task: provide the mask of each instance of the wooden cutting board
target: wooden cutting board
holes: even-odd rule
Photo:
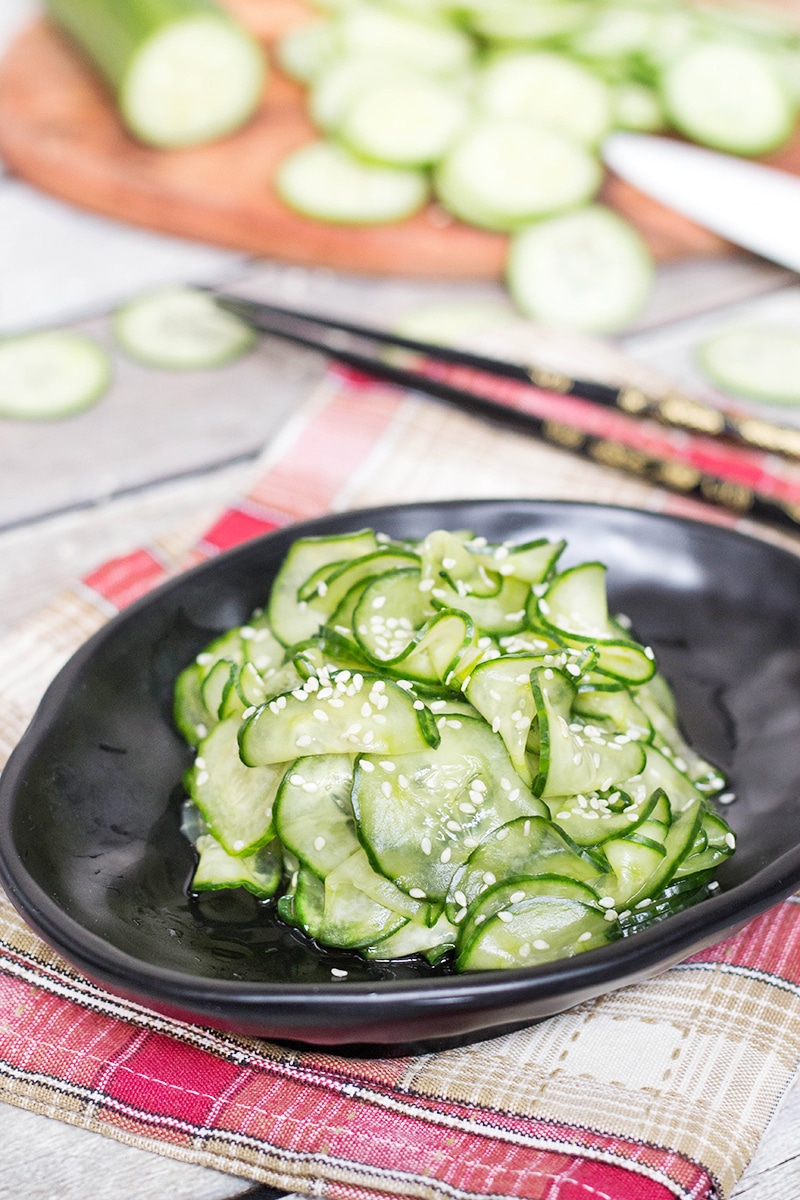
[[[457,278],[491,278],[501,275],[507,239],[460,224],[434,205],[408,221],[386,226],[356,228],[321,224],[293,213],[280,202],[271,185],[275,167],[286,154],[315,136],[306,115],[302,89],[273,69],[259,111],[242,131],[215,144],[184,151],[158,151],[140,145],[124,130],[104,85],[66,39],[43,19],[22,32],[0,64],[0,153],[14,173],[45,191],[83,208],[149,228],[286,261],[357,271]],[[600,197],[636,223],[659,260],[727,251],[726,243],[636,192],[617,178],[609,178]],[[310,17],[301,0],[229,0],[235,14],[269,46],[282,31]],[[800,138],[775,161],[800,173]]]

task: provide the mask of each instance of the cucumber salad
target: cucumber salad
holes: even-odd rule
[[[635,229],[595,198],[604,178],[599,151],[611,130],[670,131],[730,153],[756,156],[773,150],[794,136],[800,102],[800,22],[776,11],[679,0],[313,0],[320,14],[286,33],[276,45],[281,70],[307,88],[307,108],[318,139],[291,152],[278,169],[275,187],[286,204],[306,216],[335,223],[368,224],[405,219],[432,199],[440,206],[431,219],[456,218],[476,227],[510,235],[505,277],[521,312],[543,323],[600,333],[622,330],[639,312],[648,298],[652,276],[652,256]]]
[[[210,643],[177,678],[174,708],[176,724],[197,755],[185,776],[183,830],[198,852],[191,892],[245,887],[274,915],[323,947],[357,951],[367,959],[391,960],[417,955],[456,971],[522,967],[576,954],[627,936],[714,893],[714,869],[735,850],[735,838],[712,799],[731,800],[722,774],[688,745],[679,731],[672,694],[648,647],[635,639],[625,619],[608,614],[605,566],[595,561],[558,570],[564,542],[491,543],[470,533],[436,530],[419,542],[399,541],[366,529],[344,535],[298,539],[282,564],[265,608]]]

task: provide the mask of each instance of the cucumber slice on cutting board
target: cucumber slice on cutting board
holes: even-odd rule
[[[53,330],[12,337],[0,341],[0,417],[25,420],[51,420],[73,415],[92,405],[105,393],[111,378],[110,362],[104,350],[90,338],[79,333]]]
[[[171,369],[199,369],[221,365],[234,359],[249,350],[256,340],[255,332],[241,320],[217,307],[210,295],[187,287],[171,287],[145,295],[121,307],[113,317],[112,330],[120,346],[132,357],[149,365]]]
[[[517,119],[486,118],[468,128],[438,165],[435,177],[436,194],[443,206],[454,215],[474,225],[502,232],[512,231],[535,219],[583,204],[593,196],[600,184],[601,172],[596,158],[582,146],[560,134]]]
[[[775,404],[790,405],[800,404],[800,329],[764,324],[724,331],[709,338],[698,348],[698,360],[701,367],[714,383],[726,391],[749,398]]]
[[[277,173],[276,186],[281,198],[292,208],[304,215],[336,223],[361,225],[399,220],[412,215],[425,203],[428,195],[428,185],[425,175],[417,169],[369,164],[360,160],[339,145],[320,141],[303,147],[283,161]]]
[[[132,133],[143,141],[159,147],[183,147],[215,139],[237,128],[251,115],[259,101],[265,74],[265,59],[259,44],[210,0],[126,0],[122,3],[105,0],[46,0],[49,13],[82,47],[113,89],[122,118]]]
[[[651,255],[643,240],[634,229],[609,209],[599,205],[594,205],[527,226],[513,237],[507,267],[507,282],[513,298],[526,315],[543,323],[594,333],[611,333],[625,327],[642,308],[650,291],[654,269]]]
[[[561,133],[589,146],[597,145],[610,128],[612,121],[611,93],[605,82],[585,67],[563,55],[549,52],[515,51],[495,56],[484,69],[477,88],[477,105],[487,115],[525,120]]]
[[[759,155],[774,149],[789,137],[796,118],[796,106],[783,79],[768,56],[750,46],[719,41],[699,44],[691,47],[667,66],[662,77],[662,93],[669,117],[678,130],[690,138],[720,150],[742,155]]]

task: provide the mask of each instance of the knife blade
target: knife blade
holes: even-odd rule
[[[639,190],[734,243],[795,271],[800,271],[800,178],[751,160],[741,159],[695,145],[660,136],[621,132],[608,135],[602,149],[605,164],[616,174]]]

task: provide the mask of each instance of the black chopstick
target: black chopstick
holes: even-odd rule
[[[800,460],[800,428],[787,427],[755,417],[728,414],[676,390],[671,390],[662,396],[654,396],[637,387],[628,385],[618,386],[577,378],[538,365],[514,363],[410,338],[388,331],[321,315],[301,312],[277,305],[224,294],[215,294],[219,305],[267,332],[278,332],[274,327],[263,324],[277,318],[332,333],[346,334],[382,345],[416,352],[431,360],[461,366],[530,384],[541,389],[574,396],[631,415],[649,418],[667,426],[713,437],[721,437],[748,448],[765,451]],[[347,348],[311,335],[308,342],[302,341],[300,330],[299,343],[343,356]]]
[[[638,448],[621,436],[594,435],[554,410],[552,392],[592,407],[616,409],[629,422],[637,417],[654,415],[643,405],[624,406],[625,389],[577,380],[447,347],[431,344],[358,324],[222,294],[213,295],[218,305],[263,332],[323,353],[338,362],[368,376],[443,399],[460,408],[509,425],[594,462],[619,469],[688,497],[695,497],[731,511],[794,529],[800,524],[800,481],[784,481],[767,471],[763,462],[752,455],[765,447],[736,438],[737,445],[728,447],[729,464],[714,472],[689,463],[678,445],[667,456]],[[545,411],[533,412],[498,397],[498,385],[549,399]],[[369,351],[370,343],[416,353],[409,367]],[[679,427],[710,444],[732,440],[684,422]],[[368,344],[365,350],[351,348],[353,338]]]

